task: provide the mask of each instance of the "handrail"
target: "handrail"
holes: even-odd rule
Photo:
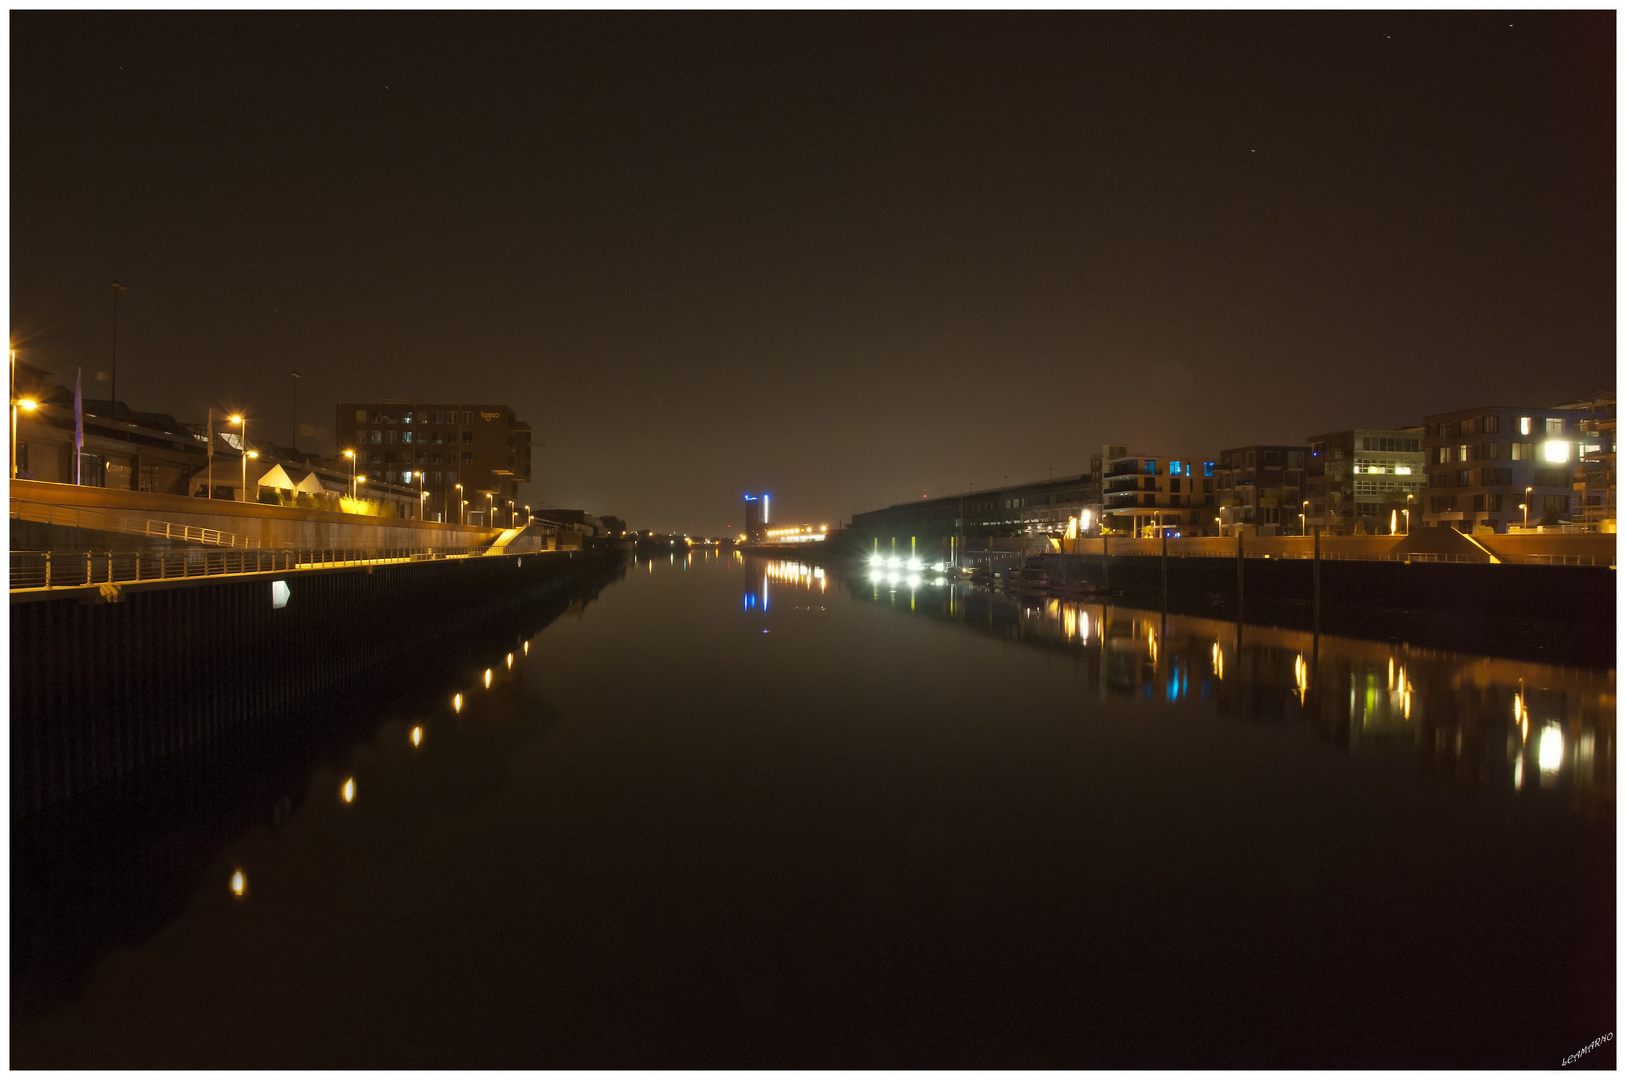
[[[143,581],[214,577],[269,572],[428,561],[483,556],[483,549],[400,548],[396,549],[259,549],[252,550],[204,549],[169,551],[12,551],[10,588],[13,592],[50,590]]]

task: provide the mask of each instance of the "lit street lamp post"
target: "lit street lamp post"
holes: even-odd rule
[[[19,474],[17,459],[18,435],[18,411],[33,412],[39,404],[32,398],[17,398],[15,380],[16,350],[11,349],[11,388],[11,477],[16,478]]]
[[[240,414],[234,414],[227,419],[229,423],[240,425],[240,431],[242,462],[243,501],[247,503],[246,467],[249,456],[249,449],[246,434],[246,417]]]
[[[1526,530],[1528,527],[1528,503],[1521,503],[1520,508],[1524,515],[1523,520],[1523,526]]]
[[[413,474],[417,479],[419,491],[419,520],[422,521],[423,517],[423,502],[424,494],[422,485],[423,483],[423,471],[414,470]]]
[[[354,449],[346,449],[343,453],[350,462],[352,476],[351,483],[351,500],[357,499],[356,485],[355,460],[356,455]]]
[[[459,495],[459,524],[464,525],[464,506],[466,506],[466,501],[462,497],[463,484],[459,483],[454,485]]]
[[[1407,504],[1404,510],[1406,525],[1406,535],[1409,535],[1409,523],[1410,505],[1411,501],[1415,499],[1415,495],[1407,494]]]

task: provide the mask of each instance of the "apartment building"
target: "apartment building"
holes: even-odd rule
[[[1580,414],[1576,464],[1572,482],[1571,522],[1607,532],[1616,530],[1616,419],[1614,391],[1601,391],[1584,400],[1560,407]]]
[[[1125,445],[1108,445],[1092,458],[1092,475],[1100,477],[1102,527],[1108,535],[1155,536],[1165,532],[1171,535],[1201,535],[1215,530],[1214,463],[1129,453]]]
[[[337,405],[335,431],[339,452],[354,451],[357,472],[394,487],[420,489],[426,494],[426,517],[484,525],[489,513],[498,523],[509,519],[509,504],[519,504],[518,484],[531,480],[531,433],[528,423],[516,420],[513,408],[505,405],[407,401],[344,402]]]
[[[1215,505],[1222,535],[1235,535],[1239,532],[1257,535],[1301,534],[1303,530],[1305,475],[1309,446],[1258,445],[1221,451],[1214,474]]]
[[[1449,524],[1467,533],[1478,529],[1505,532],[1509,526],[1564,523],[1570,520],[1578,444],[1582,442],[1584,415],[1575,409],[1484,406],[1427,416],[1424,423],[1427,470],[1427,496],[1422,518],[1426,524]]]
[[[1305,525],[1333,535],[1403,533],[1417,520],[1426,481],[1423,428],[1409,427],[1398,429],[1352,429],[1310,436],[1305,475]]]

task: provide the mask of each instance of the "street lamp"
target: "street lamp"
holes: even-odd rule
[[[1307,500],[1302,501],[1302,511],[1300,515],[1301,519],[1301,535],[1308,535],[1307,530],[1307,513],[1311,503]]]
[[[466,506],[466,500],[462,498],[463,485],[460,483],[454,485],[459,494],[459,524],[464,525],[464,506]]]
[[[1407,504],[1404,510],[1406,525],[1406,535],[1409,535],[1409,521],[1410,505],[1411,501],[1415,499],[1415,495],[1409,494],[1406,496]]]
[[[512,500],[508,500],[507,505],[510,511],[510,519],[509,528],[513,527],[514,523],[514,504]]]
[[[493,493],[487,493],[488,505],[488,510],[485,523],[487,528],[494,527],[494,510]]]
[[[246,464],[249,459],[256,459],[260,456],[257,451],[247,450],[243,457],[243,473],[244,495],[244,503],[248,502],[247,496],[246,479]]]
[[[1214,520],[1216,524],[1216,536],[1223,536],[1221,521],[1220,517],[1216,516]]]
[[[423,518],[423,501],[424,494],[422,486],[423,480],[423,475],[422,471],[414,470],[412,475],[416,477],[418,482],[420,503],[419,502],[420,518],[420,522]]]
[[[351,497],[353,501],[357,498],[356,489],[355,459],[356,455],[354,449],[347,449],[342,452],[346,458],[350,460],[351,471],[352,475],[351,490]]]
[[[38,408],[38,402],[31,398],[17,398],[16,393],[15,377],[16,369],[16,349],[11,349],[11,396],[12,405],[11,416],[11,475],[14,479],[18,476],[17,457],[18,433],[18,411],[31,412]]]
[[[249,454],[248,444],[246,436],[246,417],[241,414],[234,414],[228,417],[228,423],[239,425],[241,429],[240,434],[242,458],[243,501],[247,503],[246,466]]]
[[[1520,509],[1524,512],[1523,522],[1523,526],[1526,530],[1528,527],[1528,503],[1520,503]]]

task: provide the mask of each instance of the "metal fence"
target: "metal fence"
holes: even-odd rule
[[[480,553],[475,549],[402,548],[398,549],[319,549],[198,550],[165,552],[61,551],[11,551],[11,590],[67,588],[140,581],[211,577],[239,574],[459,558]]]

